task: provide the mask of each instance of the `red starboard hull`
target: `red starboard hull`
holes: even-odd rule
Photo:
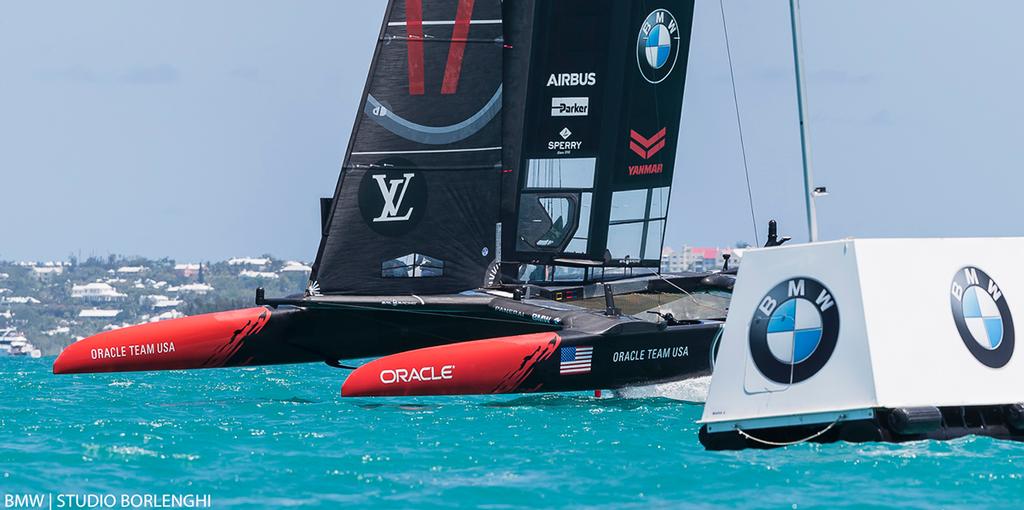
[[[342,396],[390,396],[484,394],[520,392],[530,391],[521,387],[538,365],[547,361],[557,354],[561,339],[556,333],[539,333],[511,337],[497,338],[415,350],[389,356],[367,363],[349,375],[342,387]]]

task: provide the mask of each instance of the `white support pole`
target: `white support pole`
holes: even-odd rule
[[[814,243],[819,240],[814,191],[814,186],[808,128],[806,118],[807,108],[804,90],[805,86],[802,65],[802,45],[800,33],[799,0],[789,0],[790,6],[793,47],[796,78],[796,83],[803,170],[809,240]]]

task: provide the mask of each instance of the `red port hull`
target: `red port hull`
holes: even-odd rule
[[[141,371],[224,367],[246,343],[248,339],[260,333],[270,320],[273,312],[268,308],[254,308],[209,314],[130,327],[102,333],[79,341],[66,348],[58,357],[53,366],[53,373],[60,374]],[[233,365],[245,365],[243,360]]]

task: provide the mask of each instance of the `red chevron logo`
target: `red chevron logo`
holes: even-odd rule
[[[666,140],[667,128],[663,128],[648,139],[644,137],[634,130],[631,130],[630,137],[630,149],[639,156],[646,160],[651,158],[663,149],[666,144]]]

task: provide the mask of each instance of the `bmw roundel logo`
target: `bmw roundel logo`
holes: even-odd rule
[[[672,13],[664,9],[657,9],[647,16],[639,32],[637,44],[637,60],[639,69],[644,78],[650,83],[655,84],[662,82],[671,74],[676,62],[680,49],[680,41],[679,28],[676,20]]]
[[[1012,317],[1004,295],[994,280],[982,270],[971,265],[958,271],[954,277],[951,287],[950,303],[954,319],[961,338],[969,351],[981,363],[992,368],[1001,368],[1009,362],[1013,355],[1015,339]]]
[[[767,378],[779,384],[794,384],[807,380],[821,370],[830,359],[837,344],[840,325],[840,315],[838,306],[831,292],[819,281],[806,277],[797,277],[778,284],[762,298],[752,319],[749,334],[749,347],[755,366]]]

